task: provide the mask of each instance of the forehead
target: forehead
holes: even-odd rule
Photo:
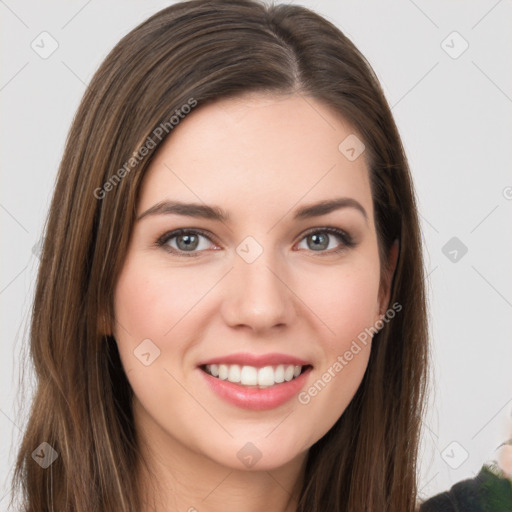
[[[357,159],[349,159],[343,151],[345,141],[357,136],[352,126],[340,115],[313,98],[299,95],[273,95],[252,94],[232,99],[223,99],[197,108],[185,117],[173,130],[156,154],[143,181],[138,210],[139,212],[164,199],[174,199],[227,205],[226,209],[244,209],[248,213],[261,216],[264,212],[282,212],[298,204],[342,196],[351,197],[362,203],[371,217],[373,213],[367,165],[364,151]]]

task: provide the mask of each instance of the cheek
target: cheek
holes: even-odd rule
[[[322,330],[326,334],[321,337],[324,343],[324,350],[328,353],[343,351],[350,345],[350,341],[356,337],[367,328],[373,325],[379,312],[378,296],[379,288],[379,274],[378,263],[369,262],[365,265],[352,265],[337,269],[325,268],[318,270],[308,280],[301,277],[300,296],[306,298],[305,302],[318,319]]]
[[[167,282],[164,274],[158,273],[151,265],[145,264],[144,260],[132,256],[127,259],[115,289],[115,317],[116,321],[114,333],[125,372],[134,389],[138,388],[137,383],[139,379],[144,379],[147,383],[159,373],[154,370],[162,365],[169,352],[163,341],[171,337],[164,334],[172,328],[176,320],[172,314],[176,310],[178,299],[174,293],[168,293],[173,284]],[[174,350],[179,352],[179,347],[175,346]],[[146,367],[145,364],[150,362],[150,366]]]
[[[140,258],[134,258],[126,263],[117,285],[115,295],[116,299],[115,304],[116,319],[120,325],[118,332],[122,337],[125,333],[121,326],[127,330],[134,341],[149,338],[162,341],[172,339],[172,331],[207,291],[209,286],[208,280],[200,279],[198,273],[176,269],[160,268],[152,262],[146,263]],[[186,324],[186,320],[180,327]]]
[[[180,393],[179,387],[168,374],[170,373],[180,381],[184,378],[185,371],[189,363],[191,343],[196,339],[199,325],[208,292],[216,283],[218,276],[203,272],[198,272],[193,266],[180,268],[166,266],[158,262],[151,261],[142,254],[133,254],[128,257],[115,289],[115,308],[116,322],[114,333],[124,370],[132,387],[143,403],[145,398],[151,403],[157,398],[153,390],[161,390],[163,384],[168,393],[175,392]],[[149,353],[151,354],[141,361],[138,356]],[[151,362],[149,366],[144,366],[148,358]]]
[[[162,268],[138,255],[130,255],[126,262],[115,289],[115,310],[116,322],[114,333],[123,367],[128,380],[139,402],[154,416],[163,415],[160,419],[165,425],[170,420],[162,410],[162,404],[171,404],[177,410],[190,406],[178,382],[183,382],[183,376],[181,363],[186,355],[188,346],[186,341],[193,337],[195,324],[188,322],[187,314],[207,290],[206,283],[190,282],[191,272],[181,272],[174,269]],[[165,410],[172,408],[168,405]]]
[[[302,288],[303,292],[309,299],[307,304],[319,318],[324,335],[317,338],[321,344],[322,360],[302,394],[298,396],[299,402],[307,412],[307,416],[319,418],[317,429],[312,437],[311,441],[326,433],[342,414],[351,401],[359,387],[367,367],[371,349],[371,328],[374,324],[378,308],[379,270],[373,263],[366,266],[355,266],[335,272],[331,269],[323,274],[318,274],[315,283]]]

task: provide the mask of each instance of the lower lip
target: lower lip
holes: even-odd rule
[[[269,410],[280,406],[292,399],[304,386],[312,367],[309,367],[297,377],[290,381],[274,385],[274,386],[262,389],[251,387],[247,387],[214,377],[199,368],[199,370],[212,390],[218,395],[226,401],[240,408],[252,410]]]

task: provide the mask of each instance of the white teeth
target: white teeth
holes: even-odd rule
[[[267,367],[260,368],[258,371],[258,384],[261,386],[270,386],[274,384],[274,371],[272,367],[273,366],[265,366]]]
[[[240,380],[241,384],[246,385],[255,385],[257,384],[258,376],[258,371],[255,367],[247,366],[243,366],[241,372],[241,378]]]
[[[278,365],[274,372],[274,377],[275,383],[280,383],[284,382],[284,365]]]
[[[228,376],[228,366],[226,365],[221,364],[220,366],[219,364],[219,374],[218,378],[222,380],[226,380]]]
[[[239,365],[230,365],[227,379],[231,382],[236,383],[241,381],[241,370]]]
[[[213,376],[218,377],[219,375],[219,370],[218,365],[214,364],[213,364],[211,365],[210,366],[210,372]]]
[[[288,365],[285,370],[284,377],[286,381],[288,381],[292,380],[294,372],[294,366],[292,365]]]
[[[288,365],[266,366],[261,368],[257,368],[252,366],[242,366],[235,364],[231,365],[223,364],[213,364],[211,365],[206,365],[206,372],[222,380],[227,380],[234,383],[239,383],[246,386],[259,386],[263,388],[290,381],[300,375],[302,371],[303,366]]]

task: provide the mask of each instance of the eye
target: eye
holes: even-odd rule
[[[213,244],[211,236],[200,230],[192,229],[178,229],[164,234],[156,241],[156,245],[163,248],[168,252],[182,256],[197,256],[197,253],[207,250],[209,245]],[[340,252],[356,245],[352,237],[347,233],[340,229],[332,227],[325,227],[321,228],[315,228],[306,233],[300,241],[306,241],[306,249],[314,252],[331,254]],[[338,244],[336,249],[336,244],[332,247],[331,241],[335,238],[342,242]]]
[[[314,252],[324,252],[329,254],[334,253],[338,253],[342,251],[355,246],[356,244],[352,237],[347,233],[340,229],[332,227],[325,227],[323,228],[315,228],[307,233],[301,240],[305,240],[308,249],[310,249]],[[341,242],[341,247],[339,243],[337,249],[335,244],[331,246],[330,241],[337,237]],[[327,251],[325,250],[330,248],[331,250]]]
[[[200,252],[207,249],[209,244],[201,241],[201,239],[207,240],[211,243],[210,237],[200,230],[184,229],[181,229],[166,233],[159,238],[156,242],[157,246],[162,247],[166,250],[172,253],[182,253],[179,255],[194,256],[196,252]]]

